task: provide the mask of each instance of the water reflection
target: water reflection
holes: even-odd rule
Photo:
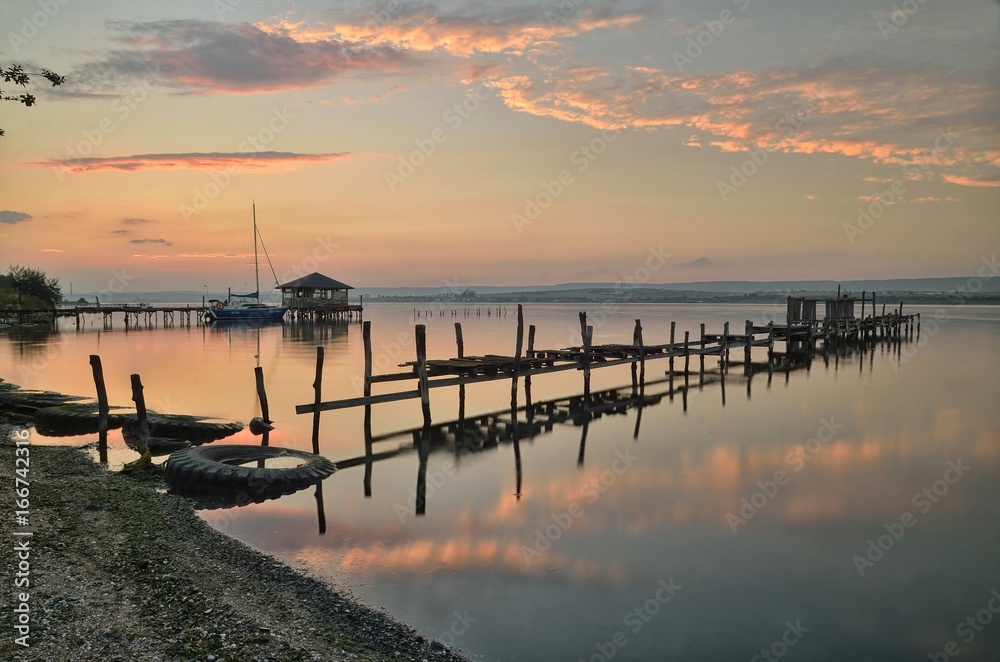
[[[689,371],[690,362],[685,360],[685,371],[675,371],[672,360],[664,378],[646,381],[644,366],[640,372],[632,371],[633,381],[628,385],[537,402],[532,401],[530,376],[524,380],[525,405],[518,407],[516,393],[511,408],[466,417],[466,385],[460,385],[458,391],[458,417],[453,420],[377,435],[372,434],[372,405],[365,406],[364,439],[364,455],[345,458],[335,461],[340,470],[364,466],[363,497],[371,498],[375,463],[415,452],[418,458],[414,506],[414,516],[426,516],[428,461],[432,453],[447,453],[459,460],[463,455],[495,450],[508,443],[513,449],[516,484],[513,493],[518,501],[523,494],[523,468],[520,442],[545,436],[561,425],[579,428],[580,432],[576,464],[582,469],[585,465],[587,438],[591,423],[606,416],[624,416],[634,411],[633,441],[640,438],[643,410],[668,402],[673,404],[675,395],[680,394],[683,414],[688,414],[688,393],[693,387],[702,392],[706,386],[719,385],[721,406],[726,407],[726,383],[735,379],[745,383],[747,402],[751,399],[754,375],[767,374],[766,388],[770,389],[775,372],[782,374],[786,380],[796,371],[809,372],[815,355],[821,355],[826,366],[832,353],[835,363],[841,358],[856,360],[862,372],[865,366],[864,357],[877,351],[875,345],[845,345],[813,352],[800,348],[786,354],[777,351],[771,360],[760,362],[747,360],[731,375],[731,364],[721,364],[718,368],[705,370],[703,361],[696,374]],[[389,445],[394,443],[395,449],[376,453],[375,446]],[[697,377],[697,385],[692,387],[692,377]]]
[[[995,405],[1000,375],[1000,310],[968,308],[922,343],[797,357],[770,367],[755,349],[749,375],[738,360],[725,373],[677,358],[672,375],[653,370],[632,390],[629,366],[594,372],[593,400],[581,398],[579,373],[535,376],[512,414],[508,382],[470,386],[463,400],[458,389],[441,389],[433,404],[441,422],[425,438],[419,410],[411,401],[340,412],[323,418],[322,449],[342,469],[318,489],[244,508],[225,525],[227,533],[350,589],[431,635],[446,631],[457,609],[479,619],[455,644],[487,659],[591,659],[619,628],[627,632],[630,644],[616,653],[616,660],[749,659],[780,636],[788,619],[811,629],[792,650],[800,659],[922,659],[955,638],[955,625],[981,607],[1000,577],[994,558],[1000,537],[995,485],[1000,477],[1000,412]],[[284,343],[280,333],[233,337],[176,329],[132,335],[101,335],[112,403],[126,401],[121,375],[140,371],[151,392],[176,397],[175,409],[247,420],[256,407],[252,370],[259,360],[266,374],[272,415],[278,421],[269,443],[308,449],[311,417],[290,415],[296,403],[311,402],[316,350],[307,342]],[[757,315],[753,310],[705,306],[642,306],[609,320],[597,330],[602,342],[629,342],[638,316],[649,338],[665,338],[675,318],[681,333]],[[92,386],[85,361],[98,338],[80,333],[60,354],[60,368],[41,371],[24,386],[87,394]],[[375,364],[390,366],[413,358],[411,310],[373,309]],[[356,324],[327,345],[329,398],[361,395],[351,376],[362,374],[361,330]],[[559,346],[578,327],[575,307],[531,307],[541,346]],[[466,342],[479,354],[509,348],[514,320],[483,317],[481,326],[465,319]],[[851,560],[909,510],[918,522],[862,577]],[[622,618],[654,595],[659,581],[673,578],[683,589],[638,634],[626,629]],[[972,469],[924,514],[912,498],[942,478],[948,462],[960,459]],[[963,650],[961,659],[989,659],[1000,646],[1000,629],[990,624]],[[450,319],[428,329],[428,355],[451,355],[455,348]],[[780,470],[789,477],[760,509],[760,493]],[[0,370],[17,375],[15,349],[0,346]],[[844,427],[816,446],[824,421]],[[617,415],[612,404],[631,398],[635,403]],[[746,520],[733,531],[729,513]],[[213,522],[224,513],[208,510],[203,516]],[[604,404],[611,408],[600,416],[587,415]]]

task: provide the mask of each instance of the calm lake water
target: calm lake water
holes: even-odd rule
[[[374,452],[403,451],[372,464],[370,497],[365,495],[365,464],[344,467],[321,485],[326,528],[321,534],[314,489],[248,507],[201,512],[214,527],[334,584],[480,660],[675,660],[756,659],[843,660],[1000,660],[1000,406],[1000,308],[907,307],[923,314],[922,336],[896,356],[888,347],[813,360],[811,369],[742,378],[742,351],[735,352],[725,387],[692,379],[690,392],[578,426],[569,421],[528,439],[476,451],[433,443],[427,453],[425,514],[414,514],[421,447],[409,433],[375,442]],[[294,405],[312,402],[316,346],[325,346],[324,399],[359,396],[363,357],[360,325],[150,329],[102,331],[99,318],[78,333],[69,321],[58,333],[0,334],[0,377],[23,386],[89,396],[94,392],[87,355],[101,354],[112,404],[130,405],[129,373],[141,373],[149,408],[247,421],[258,413],[252,368],[263,366],[275,429],[270,445],[310,449],[311,417],[294,415]],[[716,334],[727,320],[737,333],[746,318],[762,324],[775,316],[772,306],[623,305],[606,311],[590,306],[596,343],[631,342],[634,318],[642,318],[646,344],[667,342],[670,322],[696,337],[702,321]],[[466,354],[513,354],[516,314],[510,305],[505,316],[426,318],[430,358],[455,356],[454,321],[463,322]],[[370,305],[376,373],[394,372],[398,363],[414,358],[412,305]],[[363,408],[323,414],[321,452],[336,462],[364,456]],[[525,305],[525,322],[537,326],[536,348],[566,347],[578,342],[578,305]],[[377,437],[420,426],[419,400],[374,406],[371,432]],[[466,387],[468,416],[509,408],[510,383],[502,381]],[[578,371],[533,377],[533,401],[573,396],[583,391]],[[458,417],[457,388],[432,390],[431,409],[436,423]],[[592,390],[629,385],[628,366],[595,370]],[[647,363],[646,395],[666,394],[665,360]],[[135,458],[113,431],[112,465]],[[260,443],[246,431],[228,441]],[[396,384],[375,385],[376,394],[400,387]]]

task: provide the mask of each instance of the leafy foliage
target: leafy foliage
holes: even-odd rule
[[[41,72],[26,72],[21,65],[14,64],[7,67],[0,66],[0,76],[5,84],[12,83],[21,87],[26,87],[30,84],[32,76],[40,76],[49,81],[55,87],[65,82],[65,77],[43,68]],[[36,97],[30,93],[24,92],[16,94],[9,94],[0,88],[0,100],[17,102],[29,107],[35,105]],[[6,134],[0,128],[0,137]]]
[[[0,275],[0,290],[8,290],[24,304],[23,297],[31,297],[50,306],[54,305],[62,300],[62,295],[59,278],[47,277],[45,273],[38,269],[16,265],[12,265],[6,275]]]

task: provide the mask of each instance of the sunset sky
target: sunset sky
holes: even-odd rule
[[[620,280],[651,269],[650,282],[928,277],[972,275],[1000,240],[1000,4],[996,0],[670,1],[546,0],[542,2],[179,0],[169,3],[98,0],[14,0],[0,8],[0,63],[52,69],[68,78],[59,89],[35,82],[36,108],[4,102],[0,116],[0,263],[37,265],[81,292],[105,289],[117,279],[135,291],[240,287],[247,282],[252,199],[265,243],[281,281],[315,270],[358,287],[508,285]]]

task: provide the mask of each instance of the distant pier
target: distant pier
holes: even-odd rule
[[[860,315],[855,315],[857,298],[843,297],[825,300],[825,317],[816,316],[818,300],[788,297],[785,323],[762,326],[747,320],[741,332],[732,330],[728,321],[720,333],[708,333],[703,323],[696,338],[686,331],[682,340],[676,337],[676,323],[671,323],[669,343],[645,344],[640,319],[635,321],[632,344],[592,345],[593,327],[588,325],[585,311],[579,314],[582,345],[556,349],[535,348],[535,326],[528,327],[526,348],[522,306],[518,305],[515,350],[512,356],[489,354],[482,356],[465,356],[461,322],[455,322],[457,357],[445,359],[429,359],[426,355],[426,326],[421,324],[415,326],[415,360],[400,364],[406,371],[377,375],[372,373],[372,353],[370,321],[363,324],[364,357],[363,396],[330,401],[321,400],[323,348],[318,348],[314,403],[296,405],[296,414],[314,414],[314,430],[318,432],[320,412],[420,398],[426,426],[430,426],[430,389],[466,385],[500,379],[511,379],[511,406],[516,408],[519,379],[524,378],[527,387],[532,376],[570,370],[580,371],[583,377],[584,397],[589,397],[591,370],[618,365],[631,365],[633,385],[645,382],[646,362],[661,359],[669,359],[669,375],[675,374],[675,362],[684,361],[683,374],[691,374],[691,360],[698,360],[698,374],[705,375],[705,356],[718,356],[723,375],[729,369],[731,352],[743,351],[742,361],[749,371],[752,366],[752,348],[767,348],[766,371],[787,369],[803,354],[812,354],[821,345],[826,352],[832,346],[847,344],[901,343],[920,335],[920,314],[903,314],[903,302],[888,312],[884,303],[880,314],[873,294],[870,300],[862,293]],[[376,395],[372,395],[372,384],[416,380],[416,387]],[[871,315],[865,315],[866,304],[871,305]]]
[[[137,303],[93,304],[66,306],[47,309],[12,309],[0,310],[0,322],[25,324],[40,320],[49,321],[54,325],[59,318],[74,317],[78,330],[84,327],[84,315],[101,315],[103,329],[113,329],[116,318],[122,322],[126,330],[143,327],[147,328],[197,325],[206,323],[207,306],[199,304],[177,305],[164,305]],[[306,308],[291,306],[286,314],[287,321],[336,322],[362,320],[364,306],[357,304],[339,305],[313,306]]]
[[[75,317],[77,330],[83,327],[83,316],[89,314],[102,316],[103,327],[107,329],[113,328],[114,315],[119,315],[126,329],[137,328],[144,322],[147,327],[157,326],[160,320],[165,328],[176,324],[190,327],[193,318],[194,324],[203,323],[207,308],[203,305],[153,305],[137,303],[125,303],[121,304],[94,304],[67,306],[49,309],[0,310],[0,320],[6,323],[16,322],[23,324],[39,319],[49,319],[54,324],[59,317]]]

